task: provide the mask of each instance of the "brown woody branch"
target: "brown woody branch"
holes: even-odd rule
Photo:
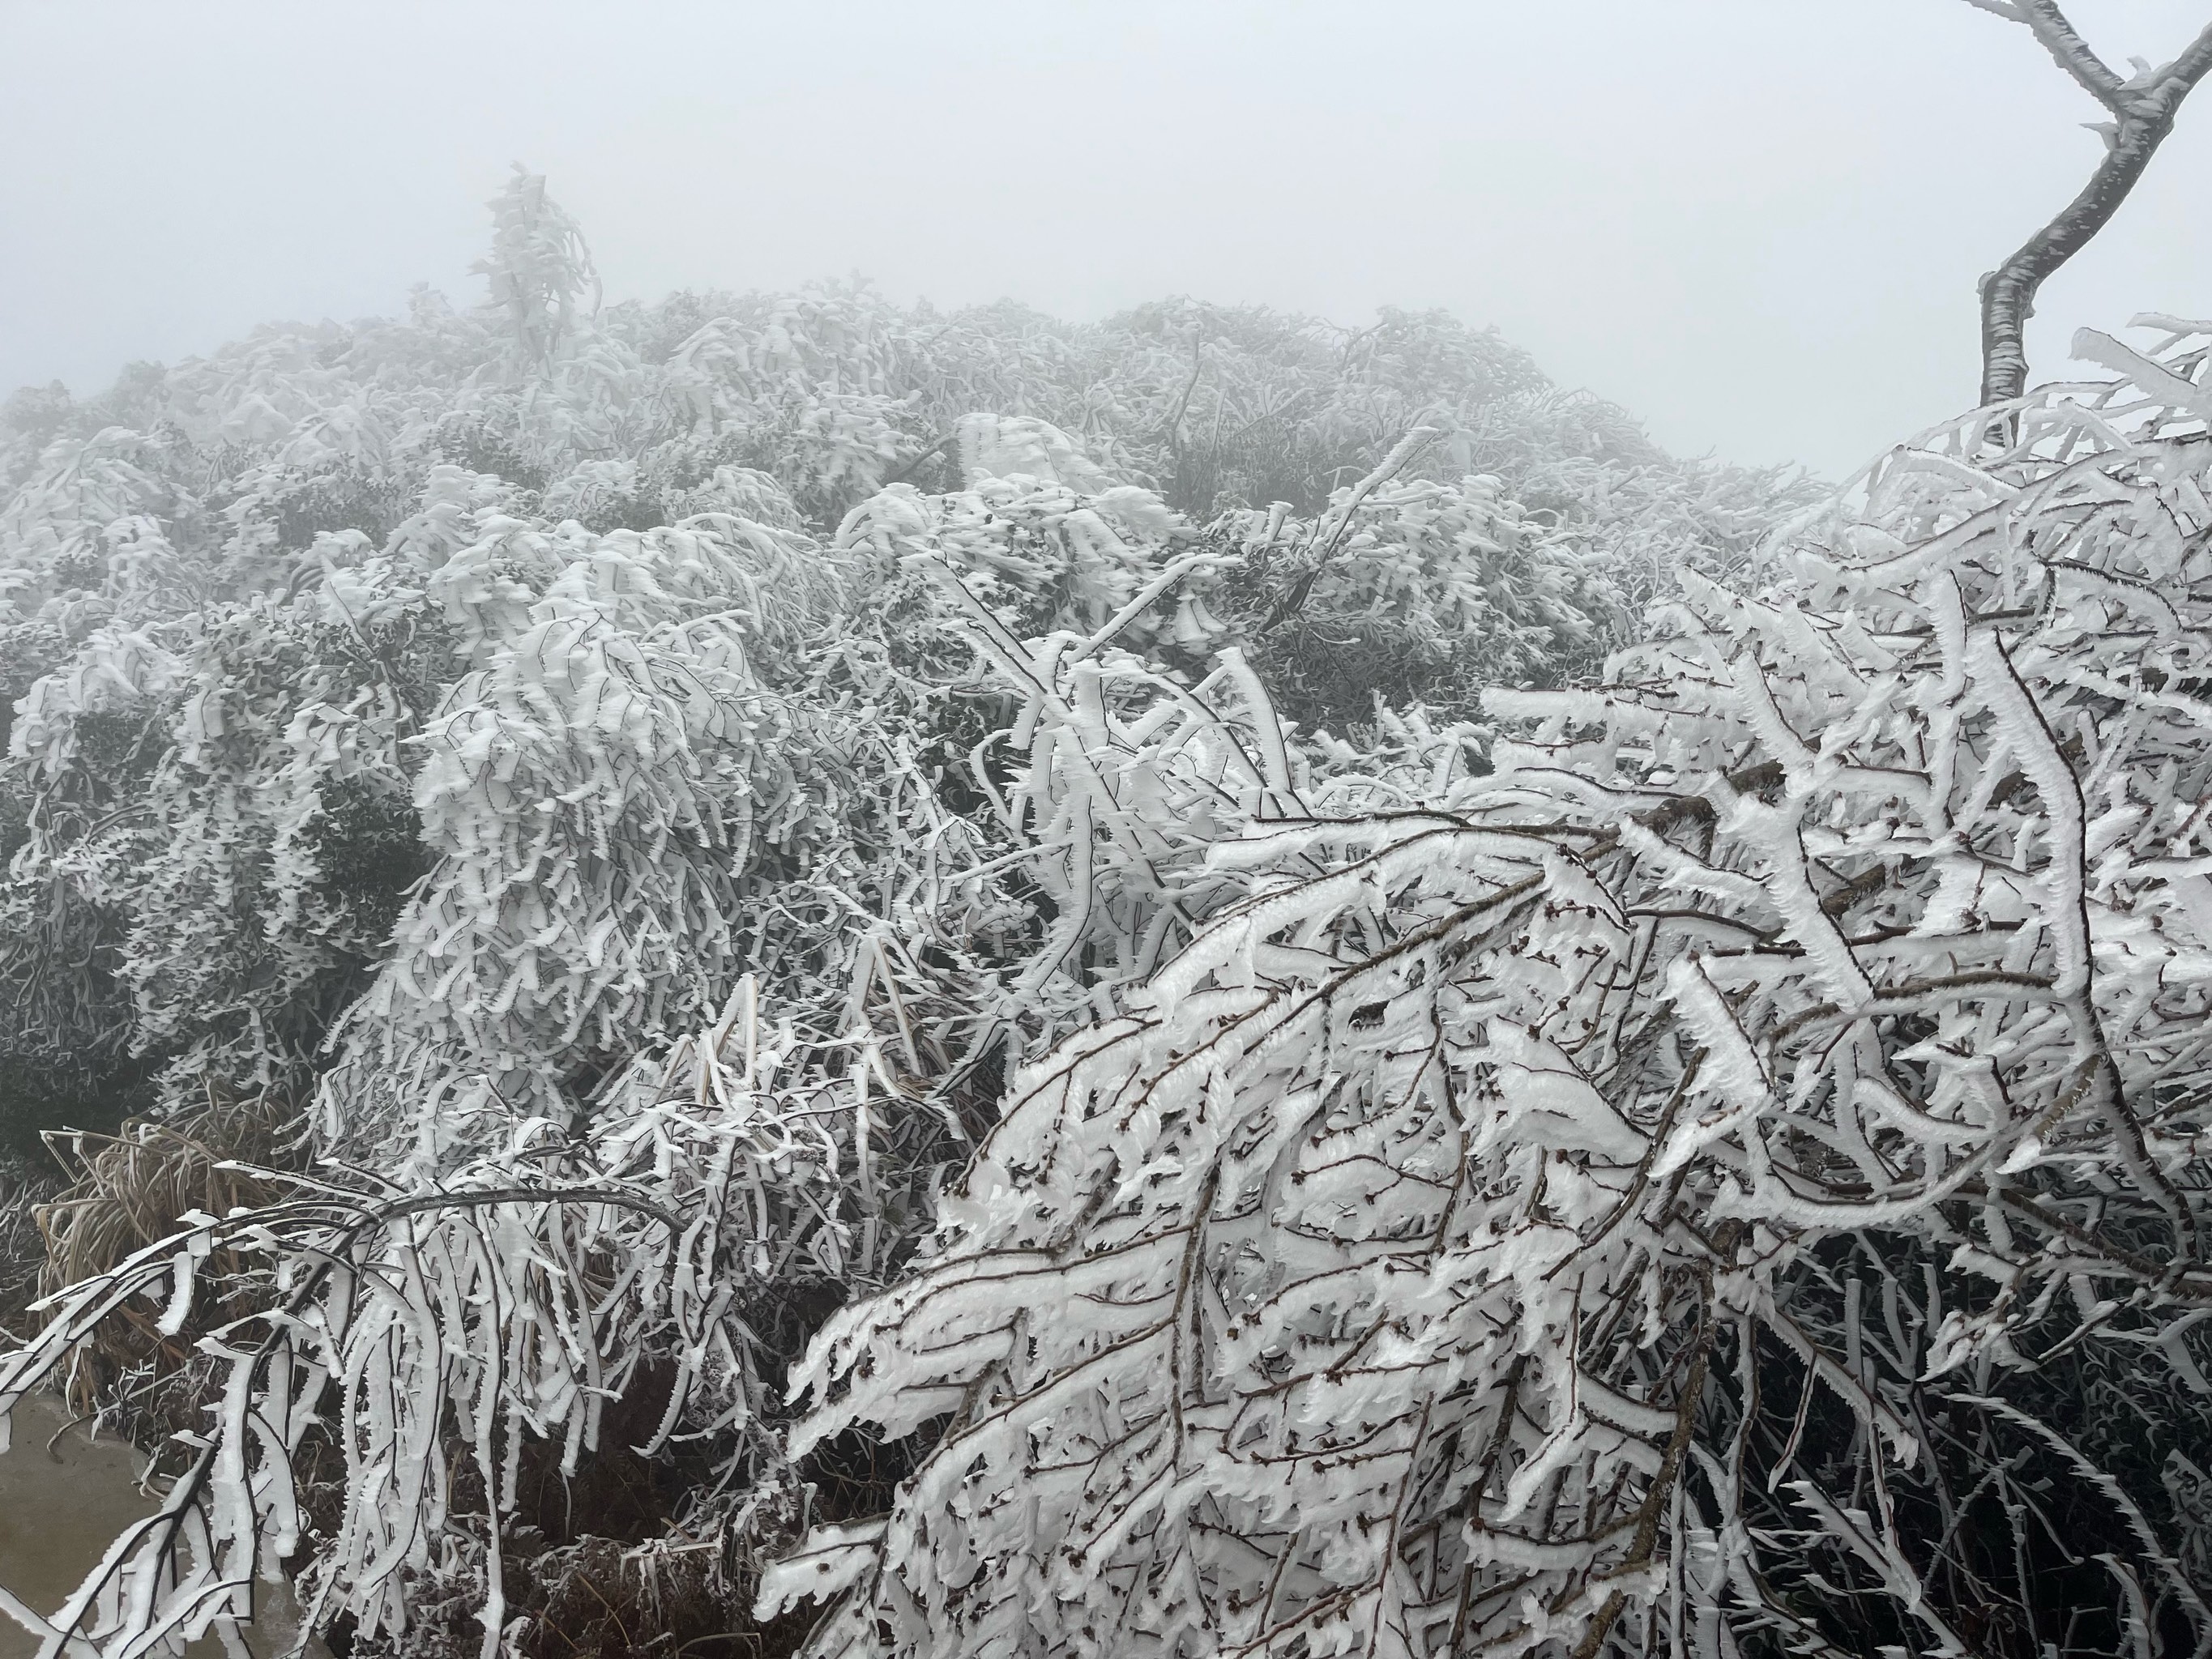
[[[2023,332],[2039,286],[2109,222],[2170,131],[2183,100],[2212,67],[2212,23],[2185,51],[2164,67],[2124,80],[2103,63],[2074,28],[2054,0],[2014,0],[2003,6],[1972,0],[1982,8],[2026,23],[2064,70],[2111,112],[2106,157],[2073,201],[1983,280],[1980,287],[1983,370],[1980,396],[1984,405],[2022,396],[2028,379]]]

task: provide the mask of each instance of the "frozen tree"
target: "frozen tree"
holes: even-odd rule
[[[371,988],[347,1013],[341,1060],[325,1082],[328,1133],[337,1145],[366,1146],[398,1127],[435,1164],[441,1142],[488,1109],[521,1118],[562,1115],[562,1081],[579,1066],[626,1055],[653,1034],[696,1022],[743,970],[745,879],[757,861],[804,834],[811,784],[789,762],[799,734],[787,702],[769,691],[777,648],[830,608],[835,580],[768,526],[708,514],[672,528],[592,537],[570,525],[549,534],[495,521],[481,541],[451,556],[416,593],[356,590],[359,607],[428,604],[468,667],[422,720],[411,800],[436,865],[393,927],[391,951]],[[333,710],[316,739],[342,749],[347,736]]]
[[[517,165],[510,185],[493,204],[495,228],[493,250],[474,269],[489,280],[492,303],[505,311],[520,362],[528,369],[550,366],[570,336],[583,294],[591,289],[597,309],[599,282],[580,226],[546,195],[546,179]]]

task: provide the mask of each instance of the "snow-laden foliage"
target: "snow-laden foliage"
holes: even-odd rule
[[[1593,672],[1630,619],[1628,594],[1578,538],[1533,522],[1493,476],[1470,475],[1454,481],[1395,481],[1400,466],[1425,447],[1414,442],[1360,483],[1334,493],[1328,511],[1308,522],[1277,507],[1227,514],[1212,533],[1242,555],[1219,607],[1252,635],[1254,660],[1285,712],[1305,726],[1342,730],[1368,719],[1376,701],[1474,714],[1482,686],[1551,683]]]
[[[434,1193],[296,1179],[295,1197],[223,1218],[196,1213],[185,1231],[63,1294],[40,1336],[0,1364],[0,1404],[13,1403],[118,1306],[145,1295],[162,1306],[160,1331],[180,1331],[208,1261],[223,1252],[250,1260],[263,1308],[204,1340],[227,1376],[192,1462],[172,1484],[159,1510],[126,1534],[70,1604],[49,1620],[0,1590],[0,1606],[51,1643],[147,1644],[252,1614],[255,1583],[301,1546],[307,1528],[292,1465],[310,1434],[336,1440],[346,1496],[331,1535],[319,1540],[303,1589],[324,1606],[352,1613],[366,1634],[406,1632],[408,1583],[460,1556],[483,1577],[487,1641],[503,1630],[498,1517],[512,1506],[525,1435],[554,1441],[564,1474],[596,1443],[603,1409],[660,1360],[666,1404],[647,1455],[683,1437],[726,1441],[720,1478],[752,1500],[777,1494],[782,1460],[763,1431],[763,1358],[809,1287],[880,1282],[885,1230],[854,1224],[876,1198],[854,1096],[795,1067],[792,1033],[763,1029],[750,980],[715,1021],[621,1081],[617,1108],[580,1139],[542,1120],[523,1125],[498,1156],[459,1170]],[[454,1513],[459,1464],[474,1474],[478,1514]]]
[[[795,1379],[815,1401],[793,1449],[858,1421],[940,1437],[884,1520],[822,1529],[771,1576],[766,1601],[834,1595],[816,1652],[1054,1654],[1598,1652],[2205,1650],[2201,1407],[2113,1423],[2112,1387],[2204,1394],[2212,890],[2204,888],[2212,520],[2192,349],[2185,405],[2150,372],[2153,402],[2031,408],[2008,451],[1980,416],[1928,448],[1899,450],[1777,551],[1771,585],[1747,597],[1695,579],[1601,689],[1491,694],[1490,713],[1526,728],[1479,777],[1400,812],[1285,813],[1212,850],[1250,887],[1108,1018],[1027,1066],[910,1278],[834,1317]]]
[[[528,173],[518,165],[513,185],[493,203],[495,233],[492,251],[474,267],[489,279],[491,303],[504,309],[521,367],[532,368],[553,365],[574,324],[578,305],[587,286],[593,290],[595,310],[599,300],[597,275],[579,225],[547,196],[544,179]]]
[[[1178,301],[1080,327],[1001,306],[945,315],[857,288],[604,305],[580,233],[521,174],[495,204],[489,303],[465,312],[420,291],[405,320],[272,326],[203,361],[133,370],[100,399],[19,394],[0,433],[0,1121],[20,1133],[104,1095],[109,1114],[246,1099],[301,1136],[300,1167],[254,1175],[281,1202],[211,1217],[64,1290],[0,1376],[0,1407],[86,1357],[104,1323],[157,1328],[208,1387],[162,1504],[58,1613],[3,1603],[57,1655],[154,1651],[234,1625],[280,1562],[374,1651],[405,1647],[449,1591],[479,1610],[483,1650],[537,1640],[508,1592],[525,1496],[636,1441],[690,1486],[657,1515],[736,1574],[823,1520],[769,1600],[836,1591],[824,1648],[1352,1647],[1379,1640],[1646,1632],[1656,1584],[1737,1629],[1772,1539],[1833,1525],[1710,1494],[1736,1373],[1844,1344],[1825,1240],[1960,1274],[1892,1172],[1880,1222],[1730,1219],[1753,1139],[1829,1097],[1746,1111],[1659,1168],[1732,1072],[1696,1059],[1680,973],[1718,933],[1785,956],[1796,914],[1732,799],[1800,783],[1723,678],[1785,667],[1796,629],[1842,640],[1807,708],[1851,682],[1850,718],[1972,704],[1944,659],[1895,643],[1936,601],[1844,549],[1745,599],[1749,549],[1803,487],[1659,454],[1616,410],[1552,390],[1517,352],[1441,316],[1389,313],[1364,331]],[[1852,512],[1905,547],[1993,502],[2033,519],[2052,466],[2035,452],[1894,464]],[[1952,1292],[1896,1320],[1959,1352],[2013,1357],[2003,1311]],[[1829,853],[1856,903],[1917,904],[1903,852]],[[2114,475],[2187,452],[2075,415],[2063,431]],[[1685,595],[1613,693],[1559,691],[1630,640],[1682,572]],[[1812,994],[1784,975],[1759,1002],[1710,964],[1715,1006],[1761,1035]],[[1808,783],[1822,835],[1871,837],[1861,775]],[[1895,1436],[1896,1407],[1854,1347],[1852,1433]],[[1965,785],[1975,826],[2042,811],[2040,787]],[[2040,975],[2027,886],[1957,927],[2009,927]],[[1776,1462],[1848,1516],[1867,1506],[1797,1454]],[[1960,778],[2003,765],[1996,739],[1960,714]],[[2176,1616],[2140,1557],[2118,1558],[2158,1631]],[[1653,897],[1691,857],[1721,872],[1678,902]],[[1789,1327],[1799,1345],[1763,1359],[1742,1333]],[[1884,1025],[1881,1063],[1936,1075]],[[2025,532],[2013,564],[2057,568]]]
[[[969,645],[923,616],[939,602],[897,560],[933,548],[1020,640],[1103,626],[1204,530],[1229,562],[1182,581],[1172,612],[1133,617],[1116,641],[1201,678],[1213,643],[1242,641],[1259,671],[1350,651],[1362,671],[1282,704],[1306,726],[1371,725],[1376,694],[1472,711],[1465,678],[1557,678],[1623,635],[1643,578],[1615,592],[1588,550],[1663,544],[1665,560],[1723,570],[1784,487],[1777,480],[1668,460],[1617,416],[1553,392],[1519,353],[1439,315],[1389,314],[1364,331],[1180,301],[1078,327],[1004,307],[949,314],[894,305],[866,288],[602,306],[581,234],[536,179],[520,174],[495,204],[489,304],[464,312],[423,290],[404,320],[278,326],[170,371],[141,365],[96,400],[26,392],[7,404],[0,482],[0,704],[28,699],[0,770],[0,976],[15,993],[0,1044],[8,1064],[129,1093],[150,1073],[167,1106],[224,1088],[313,1093],[334,1030],[392,1093],[540,1110],[553,1087],[574,1107],[629,1049],[712,1008],[762,939],[729,884],[796,874],[834,891],[885,861],[898,832],[871,821],[904,756],[958,767],[998,720],[961,690]],[[494,657],[573,639],[653,691],[635,714],[518,699],[538,670]],[[402,1006],[485,942],[536,959],[473,963],[451,1030],[407,1026]],[[498,882],[559,884],[567,848],[589,861],[576,905],[528,927]],[[613,969],[591,941],[624,881],[662,884]],[[1346,512],[1343,494],[1419,424],[1434,437],[1380,495]],[[510,775],[463,791],[444,742],[514,744]],[[625,853],[672,837],[696,876],[623,874]],[[785,883],[773,908],[805,915],[813,955],[838,925]],[[1449,641],[1470,622],[1509,648],[1498,672]],[[667,595],[614,598],[608,570],[626,561]],[[1335,551],[1325,573],[1284,557],[1313,526]],[[388,1102],[361,1108],[370,1139],[410,1134]],[[886,641],[878,659],[817,650],[830,633]],[[603,738],[630,757],[578,797]],[[378,977],[376,1033],[345,1014]],[[549,822],[522,823],[538,788],[564,799]],[[385,937],[403,908],[405,967],[392,967]],[[567,702],[601,683],[580,665]]]
[[[793,767],[800,719],[756,665],[830,611],[835,580],[786,537],[743,519],[705,514],[670,528],[594,536],[570,522],[549,533],[501,522],[429,575],[420,595],[362,595],[367,606],[425,600],[468,666],[423,722],[411,799],[436,866],[398,917],[383,970],[345,1018],[343,1058],[325,1089],[334,1139],[361,1140],[366,1126],[404,1121],[427,1138],[424,1158],[492,1103],[510,1116],[559,1115],[562,1079],[580,1065],[626,1054],[648,1034],[696,1022],[758,949],[744,938],[746,879],[767,849],[793,849],[809,829],[808,782]],[[316,740],[337,750],[349,735],[326,718]]]

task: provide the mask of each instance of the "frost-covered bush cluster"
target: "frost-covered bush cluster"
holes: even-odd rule
[[[945,315],[853,289],[602,307],[581,234],[530,177],[495,202],[488,306],[461,312],[425,290],[406,321],[270,327],[204,362],[133,370],[101,399],[18,393],[0,447],[0,706],[9,742],[1,778],[0,1117],[37,1121],[100,1096],[174,1103],[223,1089],[322,1093],[325,1121],[349,1146],[439,1141],[484,1116],[571,1110],[637,1048],[710,1016],[748,966],[789,995],[845,975],[857,904],[889,926],[908,835],[933,836],[937,859],[990,863],[1008,830],[968,798],[972,746],[1000,724],[1018,690],[974,676],[963,628],[910,559],[931,552],[1020,639],[1100,627],[1178,558],[1218,552],[1110,641],[1192,671],[1225,638],[1281,675],[1307,727],[1371,728],[1376,696],[1470,714],[1470,676],[1543,684],[1590,665],[1631,623],[1641,577],[1601,572],[1594,548],[1648,542],[1656,561],[1723,573],[1741,559],[1778,480],[1668,460],[1616,416],[1554,394],[1518,352],[1438,315],[1394,315],[1351,335],[1294,319],[1178,303],[1079,328],[1004,307]],[[973,902],[1037,919],[1039,895],[985,879]],[[1420,451],[1355,502],[1346,495],[1419,426]]]
[[[2212,984],[2212,447],[2203,332],[2098,348],[2123,380],[1967,421],[1892,454],[1840,495],[1661,455],[1613,410],[1557,393],[1510,348],[1436,316],[1389,315],[1364,332],[1177,301],[1078,328],[1006,307],[945,315],[853,289],[604,307],[577,228],[526,177],[497,203],[489,305],[464,313],[425,294],[408,322],[269,331],[206,362],[132,374],[95,404],[20,394],[0,460],[0,672],[14,708],[0,788],[0,1108],[20,1129],[99,1102],[181,1121],[199,1100],[261,1100],[302,1139],[270,1203],[208,1215],[82,1279],[0,1369],[0,1407],[80,1361],[112,1317],[197,1348],[208,1384],[161,1504],[61,1610],[0,1602],[56,1652],[146,1652],[248,1615],[257,1580],[284,1572],[367,1653],[471,1646],[543,1652],[550,1577],[616,1543],[548,1540],[538,1498],[623,1457],[659,1482],[624,1570],[720,1585],[740,1641],[831,1655],[2104,1653],[2212,1650],[2206,1025]]]

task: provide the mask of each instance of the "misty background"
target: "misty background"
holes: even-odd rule
[[[739,5],[676,3],[51,4],[0,0],[0,390],[58,379],[91,392],[133,358],[175,362],[270,320],[398,313],[416,281],[474,302],[489,198],[517,159],[540,172],[586,229],[611,300],[690,287],[780,288],[860,272],[895,296],[952,306],[1007,296],[1077,319],[1176,292],[1365,322],[1378,305],[1445,307],[1528,349],[1553,378],[1619,400],[1674,450],[1846,471],[1883,446],[1972,403],[1978,369],[1973,282],[2073,196],[2097,160],[2096,107],[2019,27],[1954,0],[1529,0],[1437,4],[1176,3]],[[2200,207],[2212,168],[2212,110],[2191,106],[2117,221],[2046,288],[2030,342],[2037,378],[2063,378],[2071,331],[2148,310],[2212,314],[2212,235]],[[2072,15],[2108,62],[2172,55],[2205,20],[2205,0],[2080,0]]]

